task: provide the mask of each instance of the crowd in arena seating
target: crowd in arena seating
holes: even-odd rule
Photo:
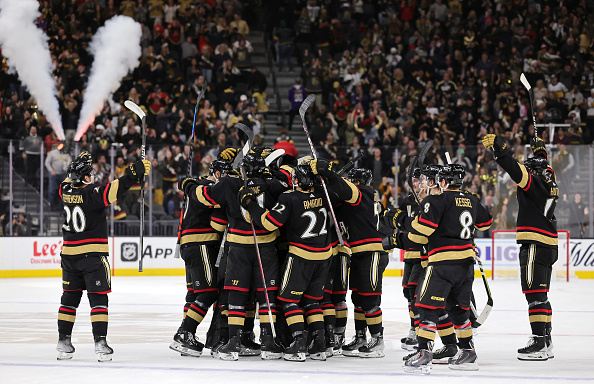
[[[551,135],[549,129],[541,129],[543,140],[558,145],[559,167],[569,167],[571,153],[562,158],[565,145],[592,143],[594,118],[594,23],[591,2],[585,0],[559,3],[542,0],[403,0],[356,0],[258,1],[263,11],[259,16],[251,1],[174,0],[41,0],[38,27],[48,34],[65,131],[76,129],[85,85],[93,58],[86,49],[95,31],[116,13],[132,17],[142,25],[142,54],[139,67],[125,78],[78,145],[92,152],[100,180],[107,182],[109,175],[108,153],[112,143],[118,143],[116,172],[140,155],[139,121],[122,104],[128,98],[147,110],[148,143],[155,148],[155,204],[163,204],[168,214],[179,212],[175,179],[184,173],[196,97],[205,84],[209,87],[196,115],[195,167],[202,170],[221,147],[238,145],[239,137],[232,125],[240,120],[264,136],[268,80],[252,62],[251,29],[263,28],[273,41],[278,71],[292,71],[307,93],[318,96],[309,116],[313,139],[322,156],[344,163],[364,150],[367,155],[359,164],[369,167],[386,205],[407,194],[405,175],[411,156],[417,153],[419,145],[431,139],[435,148],[426,161],[444,163],[446,150],[469,171],[466,188],[481,195],[483,202],[498,212],[496,227],[504,228],[515,221],[510,199],[502,197],[507,186],[489,152],[477,143],[488,133],[497,133],[513,144],[527,144],[533,134],[530,98],[518,79],[522,71],[533,85],[536,124],[568,124]],[[26,140],[34,126],[48,153],[57,139],[27,92],[3,60],[0,77],[0,136],[5,139]],[[65,151],[72,151],[68,142]]]

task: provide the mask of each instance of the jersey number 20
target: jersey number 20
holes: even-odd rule
[[[63,224],[63,230],[71,232],[71,227],[70,223],[72,219],[72,226],[75,232],[83,232],[86,227],[86,219],[83,211],[81,207],[77,205],[71,210],[68,206],[64,206],[64,210],[66,214],[65,224]]]

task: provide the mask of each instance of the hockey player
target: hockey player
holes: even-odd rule
[[[219,159],[214,159],[210,165],[209,176],[205,178],[180,180],[180,187],[184,191],[187,201],[181,228],[180,242],[181,248],[181,256],[185,263],[187,292],[184,310],[184,319],[180,328],[174,336],[170,348],[185,355],[200,357],[204,346],[195,336],[196,329],[206,315],[208,309],[217,299],[218,294],[216,261],[220,244],[220,232],[223,232],[226,224],[225,215],[222,209],[211,209],[198,202],[195,192],[196,188],[201,185],[211,185],[232,170],[231,164]],[[215,223],[216,230],[211,224],[211,214]]]
[[[422,284],[418,291],[415,305],[419,308],[420,320],[418,335],[418,351],[404,362],[405,373],[429,373],[433,358],[432,350],[441,310],[445,310],[447,299],[458,305],[452,308],[452,316],[459,342],[460,349],[456,355],[449,359],[449,368],[457,370],[477,370],[476,355],[472,339],[472,331],[469,315],[471,290],[474,277],[474,260],[475,254],[473,234],[475,229],[484,230],[488,229],[493,221],[491,215],[481,204],[477,197],[460,191],[465,174],[464,167],[455,164],[443,166],[437,177],[442,193],[426,197],[421,203],[421,213],[412,223],[412,230],[406,239],[427,246],[428,264]],[[384,239],[385,248],[392,246],[399,248],[405,247],[404,234],[400,233]]]
[[[326,360],[323,312],[320,304],[331,260],[332,253],[328,225],[328,204],[322,191],[314,187],[315,177],[308,165],[297,165],[293,170],[293,180],[294,190],[287,191],[280,196],[276,205],[270,210],[260,207],[256,201],[254,192],[250,189],[240,192],[241,205],[247,209],[258,227],[273,232],[283,225],[286,229],[286,234],[289,245],[288,256],[283,269],[281,285],[279,289],[278,300],[282,302],[284,314],[293,340],[289,347],[285,349],[284,359],[290,361],[304,361],[307,350],[313,360]],[[306,320],[311,341],[308,346],[304,320]]]
[[[123,176],[104,186],[94,186],[94,172],[91,156],[88,152],[82,152],[69,166],[66,179],[60,186],[59,195],[64,204],[65,219],[62,228],[64,241],[61,256],[63,291],[58,316],[59,340],[57,346],[58,360],[71,359],[75,350],[71,342],[71,336],[77,310],[82,297],[82,291],[86,289],[91,309],[91,320],[96,353],[99,361],[112,361],[113,350],[106,342],[108,323],[108,294],[111,290],[111,273],[108,259],[109,253],[107,234],[107,224],[105,208],[122,196],[132,185],[137,183],[150,172],[150,161],[144,160],[129,164]]]
[[[343,202],[337,210],[337,215],[343,223],[346,234],[346,241],[351,251],[350,280],[351,297],[355,308],[355,325],[356,335],[350,343],[342,347],[342,355],[369,358],[384,357],[384,348],[381,301],[383,273],[388,263],[388,256],[382,247],[381,240],[384,235],[379,230],[381,208],[375,192],[369,185],[373,175],[368,169],[360,168],[354,168],[349,171],[348,181],[338,176],[332,169],[332,164],[323,158],[309,162],[314,173],[318,173],[328,180],[328,186]],[[367,341],[366,332],[369,327],[371,338]]]
[[[531,145],[534,156],[521,164],[514,159],[507,144],[498,136],[491,134],[483,137],[483,146],[493,149],[497,162],[510,176],[517,185],[518,212],[516,241],[520,246],[519,259],[521,270],[521,279],[522,289],[528,303],[528,311],[532,334],[526,347],[518,349],[518,360],[546,360],[554,357],[551,330],[552,307],[548,299],[548,294],[553,264],[558,260],[558,237],[554,212],[559,195],[559,191],[552,168],[547,164],[547,153],[544,142],[539,139],[533,139]]]

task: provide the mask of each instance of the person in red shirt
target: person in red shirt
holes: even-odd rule
[[[341,122],[346,120],[347,116],[351,109],[350,102],[346,96],[346,92],[344,91],[340,91],[338,100],[335,101],[334,105],[334,109],[337,120]]]
[[[297,158],[298,156],[298,152],[294,144],[292,139],[286,133],[282,133],[276,138],[276,142],[274,145],[274,149],[283,149],[285,150],[285,154],[293,156]]]

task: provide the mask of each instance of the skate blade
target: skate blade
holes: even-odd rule
[[[458,365],[452,364],[448,364],[449,369],[463,371],[478,371],[479,369],[479,365],[475,362],[471,363],[466,363]]]
[[[449,364],[449,361],[448,361],[450,357],[445,357],[441,359],[433,359],[432,364],[443,365],[445,365]]]
[[[326,353],[324,352],[319,352],[315,353],[310,353],[309,357],[313,360],[325,361],[326,359]]]
[[[544,361],[548,360],[548,354],[545,350],[541,352],[535,352],[528,354],[518,354],[517,358],[520,360],[525,361]]]
[[[371,352],[359,352],[359,357],[364,358],[381,358],[385,356],[385,355],[384,351],[375,351]]]
[[[185,351],[185,349],[181,344],[181,343],[174,341],[169,346],[170,349],[177,352],[181,353],[183,356],[186,352]]]
[[[107,362],[112,361],[112,354],[100,353],[97,354],[98,362]]]
[[[306,361],[306,357],[305,353],[301,352],[300,353],[292,354],[284,354],[283,358],[285,359],[283,360],[290,361],[304,362]]]
[[[218,354],[218,358],[225,361],[237,361],[239,356],[239,352],[223,353],[219,352]]]
[[[355,357],[359,357],[359,351],[357,350],[350,351],[348,350],[344,350],[343,348],[343,352],[342,355],[344,356]]]
[[[554,354],[552,349],[548,350],[547,351],[547,357],[550,359],[554,358]]]
[[[338,348],[340,349],[333,349],[333,356],[341,356],[343,355],[343,351],[342,348]]]
[[[402,342],[401,347],[404,350],[411,351],[415,350],[418,344],[416,344],[412,345],[403,343]]]
[[[245,349],[240,349],[239,356],[257,356],[261,354],[261,350],[257,349],[259,350],[248,348],[243,348]]]
[[[328,347],[330,348],[327,348],[325,352],[326,352],[326,357],[328,358],[333,357],[334,353],[334,351],[332,347]]]
[[[58,351],[57,361],[58,360],[68,360],[73,358],[73,354],[75,353],[64,352]]]
[[[431,372],[431,366],[430,364],[428,365],[419,367],[409,366],[404,366],[404,371],[405,373],[418,374],[430,374]]]
[[[280,359],[283,357],[283,353],[281,352],[261,351],[260,356],[262,360],[275,360]]]

